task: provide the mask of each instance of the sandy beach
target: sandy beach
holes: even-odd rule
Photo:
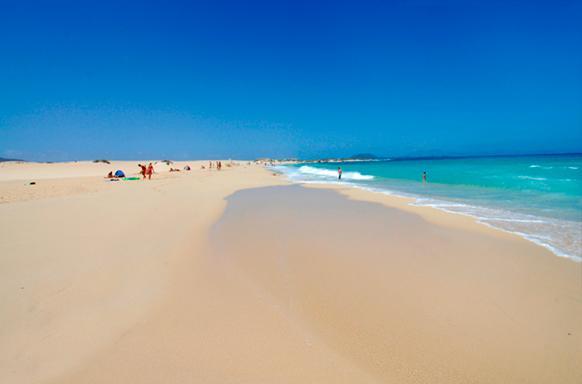
[[[472,218],[409,205],[406,199],[340,186],[296,185],[258,165],[236,162],[220,171],[200,169],[207,161],[175,162],[172,167],[191,166],[192,171],[168,172],[170,167],[157,162],[153,180],[106,181],[107,172],[122,168],[128,176],[138,175],[137,161],[104,163],[80,162],[51,164],[10,162],[0,164],[0,383],[568,383],[582,383],[582,264],[558,256],[517,236],[476,223]]]

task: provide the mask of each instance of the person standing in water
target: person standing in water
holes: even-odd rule
[[[427,173],[425,170],[422,175],[422,181],[423,183],[427,183]]]
[[[341,180],[342,176],[342,171],[341,167],[338,167],[338,180]]]

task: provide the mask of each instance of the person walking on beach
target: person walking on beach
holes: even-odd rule
[[[151,162],[150,162],[147,168],[147,175],[149,180],[151,180],[151,177],[154,171],[154,168]]]
[[[217,164],[217,170],[220,171],[222,166],[221,161],[218,161]]]
[[[139,166],[141,170],[140,171],[141,176],[142,174],[142,179],[145,179],[146,177],[146,166],[141,164],[138,164],[138,166]]]
[[[338,180],[341,180],[342,176],[342,171],[341,167],[338,167]]]

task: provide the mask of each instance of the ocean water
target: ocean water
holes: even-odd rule
[[[302,164],[273,167],[294,181],[302,183],[338,183],[336,167],[341,166],[343,171],[341,183],[378,192],[405,196],[415,198],[414,205],[429,206],[455,213],[469,215],[478,219],[482,223],[517,234],[549,249],[556,255],[582,262],[582,155],[564,155],[548,156],[537,156],[406,160],[393,160],[362,162]],[[422,182],[422,172],[427,171],[427,183]]]

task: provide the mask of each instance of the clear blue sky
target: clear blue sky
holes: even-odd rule
[[[505,154],[540,152],[582,152],[582,1],[479,1],[463,0],[340,1],[139,1],[123,4],[119,1],[0,1],[0,156],[37,160],[171,158],[252,158],[262,156],[339,156],[365,152],[391,156],[414,155]]]

